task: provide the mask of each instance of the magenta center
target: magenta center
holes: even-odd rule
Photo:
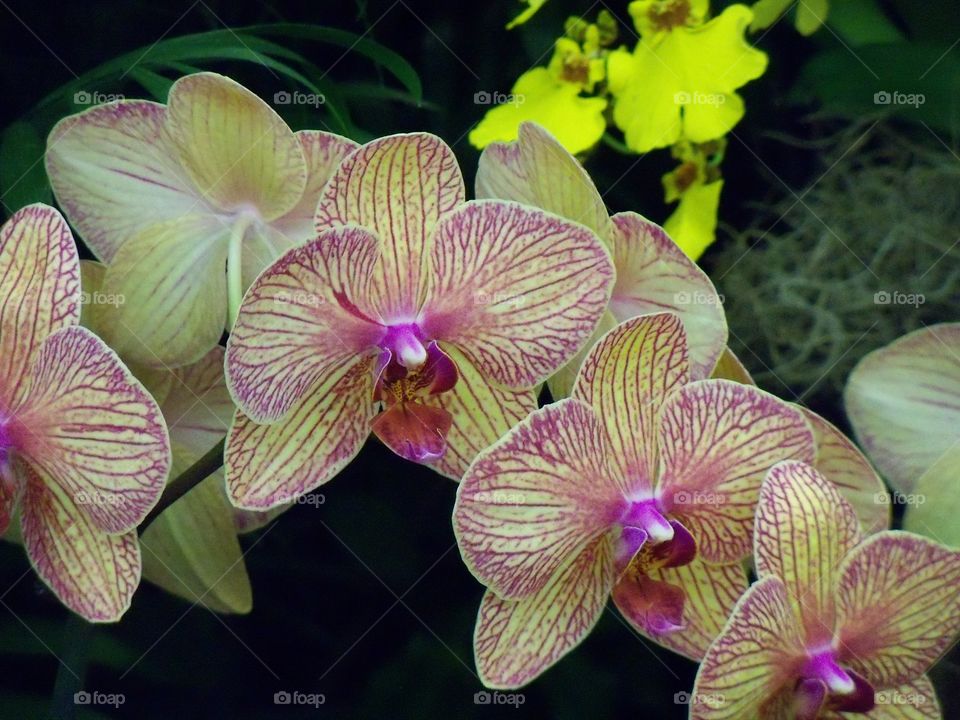
[[[422,331],[416,323],[403,323],[388,327],[384,336],[380,343],[380,348],[391,351],[393,359],[409,371],[418,369],[426,362],[428,354]]]
[[[819,716],[822,709],[853,713],[867,713],[875,707],[875,695],[873,687],[867,680],[841,665],[837,651],[833,648],[809,651],[799,668],[799,677],[795,689],[794,705],[795,715],[799,720],[813,720]]]

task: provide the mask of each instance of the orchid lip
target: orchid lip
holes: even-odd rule
[[[856,685],[852,677],[837,662],[834,650],[827,650],[810,654],[803,668],[802,673],[804,677],[821,680],[832,695],[851,695],[856,689]]]
[[[416,323],[403,323],[389,326],[381,342],[381,347],[392,350],[398,362],[409,370],[414,370],[422,366],[426,361],[428,355],[420,329]]]
[[[650,499],[629,501],[618,522],[625,528],[629,527],[644,531],[652,543],[656,544],[671,541],[675,532],[673,527],[662,513],[656,500]]]

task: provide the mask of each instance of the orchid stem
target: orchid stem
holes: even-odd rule
[[[242,247],[245,234],[252,220],[244,214],[238,218],[233,226],[230,237],[227,261],[228,324],[230,331],[235,324],[244,292],[242,273]]]
[[[152,522],[173,504],[224,464],[224,457],[225,439],[223,439],[201,458],[173,480],[168,483],[159,501],[140,524],[137,531],[142,535]]]

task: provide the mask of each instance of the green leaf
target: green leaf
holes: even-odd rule
[[[830,4],[829,26],[850,45],[856,47],[870,44],[903,42],[905,38],[875,0],[845,0]]]
[[[130,76],[148,91],[152,95],[155,100],[162,103],[166,102],[170,87],[173,81],[144,67],[135,67],[130,72]]]
[[[50,203],[52,195],[45,173],[43,158],[45,150],[44,140],[30,122],[17,121],[7,127],[0,138],[0,197],[9,214],[26,205],[36,202]]]

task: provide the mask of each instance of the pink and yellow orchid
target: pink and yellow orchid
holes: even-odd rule
[[[81,307],[80,265],[76,247],[67,223],[54,208],[35,204],[16,212],[0,230],[0,532],[5,532],[19,508],[19,534],[38,574],[66,606],[91,621],[115,621],[125,612],[140,581],[141,561],[136,528],[161,495],[170,465],[169,437],[157,404],[108,347],[92,333],[78,325]]]
[[[815,440],[800,411],[753,387],[724,380],[691,381],[685,336],[680,318],[668,312],[631,319],[606,334],[590,352],[575,383],[572,397],[538,410],[477,457],[461,483],[454,512],[454,530],[466,565],[488,589],[482,601],[475,636],[476,660],[481,679],[489,687],[518,687],[531,681],[579,643],[596,623],[610,594],[621,612],[641,633],[689,657],[699,658],[720,630],[747,583],[741,561],[749,554],[753,514],[761,481],[771,465],[788,458],[813,460]]]
[[[846,717],[861,713],[874,720],[941,718],[932,686],[925,674],[960,632],[960,554],[910,532],[886,531],[863,538],[856,514],[827,479],[805,463],[790,461],[773,467],[762,486],[756,518],[754,552],[759,579],[742,598],[724,630],[707,652],[696,679],[690,711],[691,720],[809,720]]]
[[[92,108],[58,122],[47,141],[46,166],[58,203],[97,257],[109,266],[103,291],[128,299],[105,329],[105,339],[124,357],[142,364],[177,366],[197,361],[216,345],[226,325],[228,330],[245,289],[260,271],[284,251],[313,237],[313,214],[321,189],[341,159],[357,146],[351,141],[329,133],[310,131],[294,133],[263,100],[230,79],[210,72],[183,77],[172,85],[167,105],[138,100],[120,101]]]
[[[288,501],[328,480],[357,453],[371,430],[401,457],[431,464],[442,473],[458,479],[474,456],[537,406],[533,388],[570,359],[593,332],[609,298],[615,271],[605,247],[591,230],[536,209],[502,201],[464,201],[463,179],[451,149],[434,135],[414,134],[378,138],[344,159],[327,186],[317,208],[317,239],[285,254],[256,280],[247,293],[227,347],[227,382],[240,409],[228,438],[225,467],[231,500],[241,508],[263,509]]]
[[[858,440],[894,489],[894,500],[908,506],[903,524],[907,529],[960,548],[960,525],[956,522],[960,509],[960,322],[927,326],[867,355],[852,372],[845,393],[846,409]]]
[[[688,339],[692,377],[697,380],[708,377],[722,354],[727,340],[727,326],[721,300],[709,278],[684,253],[660,227],[633,212],[623,212],[610,216],[594,183],[578,161],[544,129],[532,123],[525,123],[520,126],[517,142],[495,143],[487,147],[481,156],[476,183],[477,196],[514,200],[538,207],[590,227],[606,243],[614,259],[617,278],[609,306],[594,338],[572,362],[550,381],[555,396],[567,396],[583,358],[597,337],[622,321],[647,313],[672,311],[682,319]]]

